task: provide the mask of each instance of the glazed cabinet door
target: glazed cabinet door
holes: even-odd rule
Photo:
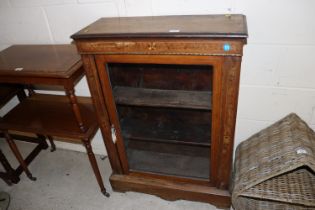
[[[96,55],[95,59],[110,121],[112,140],[116,146],[123,173],[128,174],[132,173],[155,174],[168,177],[178,177],[201,180],[215,185],[219,164],[215,163],[217,160],[220,135],[220,123],[218,123],[220,116],[222,69],[223,58],[214,56],[156,55]]]

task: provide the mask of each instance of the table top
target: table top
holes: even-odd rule
[[[0,77],[23,77],[60,78],[70,78],[78,70],[82,67],[81,59],[74,45],[14,45],[0,52]]]
[[[102,18],[91,24],[80,31],[71,36],[73,39],[96,38],[148,38],[152,37],[159,38],[157,37],[170,38],[176,37],[187,38],[246,38],[248,35],[247,30],[246,17],[243,15],[187,15],[183,16],[165,16],[143,17],[106,18]]]

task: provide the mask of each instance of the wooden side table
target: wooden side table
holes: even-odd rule
[[[30,97],[26,99],[4,116],[2,122],[0,122],[0,127],[11,146],[13,145],[13,141],[8,132],[9,130],[38,133],[49,136],[56,136],[69,139],[70,143],[83,143],[87,151],[88,156],[95,175],[101,190],[104,195],[109,196],[104,186],[102,179],[91,145],[91,141],[98,129],[98,125],[93,106],[89,97],[76,97],[74,87],[84,75],[84,71],[80,57],[77,53],[75,47],[71,45],[16,45],[8,48],[0,53],[0,83],[16,83],[30,85],[49,85],[62,86],[66,92],[66,96],[39,94],[30,91]],[[28,176],[33,178],[18,150],[14,148],[14,153]]]

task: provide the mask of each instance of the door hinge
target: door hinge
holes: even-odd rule
[[[117,140],[116,134],[116,130],[113,124],[111,127],[111,134],[113,143],[115,144]]]

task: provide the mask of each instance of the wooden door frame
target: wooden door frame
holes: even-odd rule
[[[213,96],[212,101],[211,138],[210,167],[210,174],[209,181],[216,187],[219,167],[218,160],[220,156],[219,152],[220,142],[220,132],[221,128],[220,123],[221,111],[222,67],[224,59],[222,56],[207,56],[185,55],[95,55],[95,60],[99,77],[100,78],[105,78],[100,80],[109,117],[110,123],[115,126],[117,139],[116,146],[122,169],[124,174],[129,174],[129,167],[124,144],[117,112],[109,76],[106,67],[106,63],[126,63],[159,64],[169,64],[192,65],[208,65],[213,67],[213,82],[212,86]]]

